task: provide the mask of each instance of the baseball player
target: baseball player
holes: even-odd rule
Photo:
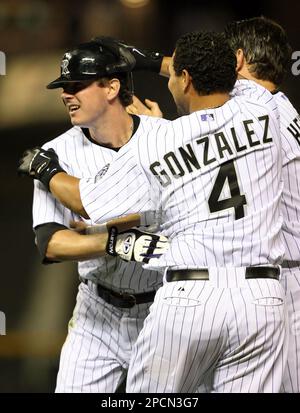
[[[152,302],[156,291],[162,282],[162,275],[156,271],[144,270],[141,265],[134,262],[128,263],[113,256],[98,257],[105,252],[107,241],[107,234],[95,234],[88,236],[82,236],[69,228],[69,220],[78,220],[79,216],[73,213],[54,198],[39,181],[35,181],[33,208],[33,224],[39,249],[45,263],[73,260],[79,261],[78,269],[81,282],[73,317],[69,325],[69,332],[61,353],[56,392],[115,392],[118,386],[125,376],[131,354],[131,350]],[[124,107],[131,101],[130,74],[132,67],[129,57],[119,52],[108,39],[99,39],[81,45],[67,52],[62,59],[60,78],[49,84],[48,89],[63,87],[62,99],[68,111],[73,127],[66,132],[44,145],[43,149],[54,148],[64,169],[69,173],[79,178],[97,175],[98,180],[124,146],[130,146],[144,134],[149,132],[156,124],[165,122],[142,116],[128,116]],[[134,231],[118,237],[116,242],[108,244],[108,252],[135,261],[142,261],[139,256],[141,249],[141,234]],[[120,230],[120,223],[112,222],[108,227],[113,228],[118,224]],[[129,245],[128,240],[136,237],[136,242]],[[151,246],[154,247],[155,239],[150,235]],[[97,227],[97,231],[106,231],[106,227]],[[85,220],[86,224],[91,225],[91,221]],[[128,226],[136,225],[135,221]]]
[[[284,93],[279,90],[290,62],[291,50],[284,29],[276,23],[263,17],[258,17],[229,24],[225,31],[231,45],[237,56],[237,64],[238,72],[241,78],[250,79],[262,85],[272,93],[279,108],[281,129],[283,176],[284,184],[282,202],[282,211],[284,219],[282,235],[285,248],[285,258],[283,265],[281,282],[286,294],[289,316],[289,349],[287,365],[283,382],[283,391],[300,393],[300,340],[298,324],[300,315],[300,225],[299,221],[300,207],[300,184],[299,180],[300,170],[300,120],[299,115]],[[247,80],[241,80],[247,88]]]
[[[279,282],[280,269],[277,264],[282,260],[284,250],[280,237],[281,219],[279,207],[282,190],[281,177],[281,150],[277,109],[272,96],[263,88],[252,86],[253,98],[240,96],[230,99],[229,95],[236,81],[235,56],[222,35],[214,33],[189,33],[179,38],[170,66],[169,88],[182,117],[159,127],[144,135],[130,147],[124,147],[98,182],[93,179],[76,179],[61,171],[57,173],[58,161],[54,155],[45,170],[42,166],[41,155],[51,156],[48,151],[31,152],[31,167],[22,159],[20,169],[25,173],[48,184],[51,192],[73,210],[88,215],[95,223],[134,212],[140,212],[142,225],[159,221],[164,234],[171,238],[170,250],[159,259],[150,260],[148,268],[164,270],[165,283],[159,290],[135,345],[129,369],[127,390],[131,392],[193,392],[201,386],[212,392],[279,392],[286,355],[284,292]]]

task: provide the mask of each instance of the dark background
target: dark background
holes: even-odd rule
[[[196,29],[222,30],[225,24],[232,20],[263,15],[274,19],[286,29],[293,50],[300,50],[299,27],[300,3],[296,0],[275,3],[267,0],[246,2],[235,0],[230,2],[218,1],[194,1],[140,0],[140,7],[128,7],[128,0],[42,1],[0,0],[0,50],[6,54],[6,75],[0,75],[1,199],[1,247],[0,310],[6,315],[6,335],[0,335],[0,392],[53,392],[60,348],[67,333],[67,326],[75,301],[77,284],[76,265],[72,263],[47,266],[42,266],[34,244],[34,238],[31,228],[32,181],[18,178],[15,171],[18,159],[26,148],[41,144],[63,132],[71,126],[59,97],[59,92],[46,90],[44,85],[58,76],[60,60],[64,50],[97,35],[109,35],[123,39],[137,46],[161,51],[171,55],[176,39],[183,33]],[[138,74],[134,79],[136,94],[143,99],[147,97],[159,101],[165,117],[173,118],[177,115],[167,88],[167,80],[151,74]],[[293,76],[290,70],[283,88],[296,107],[300,108],[300,76]]]

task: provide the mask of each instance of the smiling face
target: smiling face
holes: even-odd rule
[[[94,81],[82,81],[66,83],[63,88],[63,91],[61,95],[62,99],[68,110],[70,116],[71,122],[74,126],[89,127],[96,126],[101,116],[107,109],[109,105],[110,87],[110,83],[100,85],[98,80]]]

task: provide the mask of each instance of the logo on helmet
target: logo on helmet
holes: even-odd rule
[[[69,69],[68,68],[69,63],[69,59],[65,58],[62,61],[61,65],[61,69],[62,75],[69,75],[70,73]]]

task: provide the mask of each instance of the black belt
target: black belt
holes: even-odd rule
[[[100,297],[108,303],[116,307],[123,308],[131,308],[137,304],[141,304],[151,302],[153,301],[156,293],[156,291],[147,292],[143,293],[136,294],[132,294],[124,292],[125,293],[119,293],[112,290],[106,288],[99,284],[97,284],[97,292],[99,297]],[[80,279],[83,283],[88,284],[88,280],[84,279]]]
[[[300,261],[292,261],[284,260],[282,264],[282,267],[285,268],[291,268],[300,267]]]
[[[187,280],[209,280],[209,269],[200,269],[198,270],[176,270],[172,271],[172,270],[167,271],[166,278],[167,282]],[[256,266],[258,267],[246,267],[245,276],[246,279],[269,278],[279,280],[280,272],[279,267]]]

